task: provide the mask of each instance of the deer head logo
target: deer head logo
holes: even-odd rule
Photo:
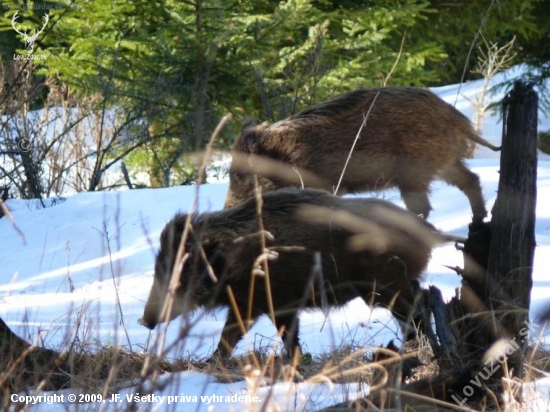
[[[28,35],[26,30],[23,32],[19,30],[16,26],[16,21],[18,17],[17,12],[13,15],[11,22],[12,22],[12,26],[16,32],[20,34],[23,38],[27,46],[25,47],[29,54],[33,52],[35,45],[35,43],[38,37],[43,31],[47,24],[49,20],[49,15],[47,14],[43,16],[44,23],[42,28],[39,30],[33,29],[32,35]]]

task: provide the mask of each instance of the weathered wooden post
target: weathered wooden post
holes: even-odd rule
[[[518,81],[504,100],[504,122],[499,184],[497,200],[493,208],[491,222],[472,224],[464,247],[465,261],[464,269],[456,269],[463,276],[463,284],[459,295],[445,305],[445,320],[436,323],[440,347],[453,346],[457,349],[441,361],[459,365],[467,365],[472,377],[465,381],[462,389],[452,394],[452,399],[461,405],[481,396],[486,385],[497,391],[501,389],[500,379],[512,373],[515,378],[523,375],[523,360],[529,333],[528,315],[532,282],[532,271],[535,243],[535,218],[537,162],[537,119],[538,97],[533,88]],[[453,339],[447,338],[449,327],[454,333]],[[434,311],[439,308],[431,306]]]
[[[483,387],[491,385],[493,392],[503,390],[499,380],[513,370],[513,376],[521,378],[523,371],[523,356],[528,342],[527,335],[530,329],[528,322],[535,241],[535,218],[537,163],[537,122],[538,96],[531,86],[518,81],[504,100],[504,123],[498,195],[492,214],[492,222],[472,224],[464,249],[465,257],[465,269],[456,269],[463,277],[463,285],[458,296],[445,306],[436,288],[430,288],[429,304],[424,303],[420,306],[429,307],[436,313],[437,340],[429,333],[438,361],[456,366],[454,370],[402,386],[399,393],[406,405],[436,405],[429,402],[430,397],[448,402],[455,402],[461,406],[478,400],[486,394]],[[372,394],[370,401],[362,399],[337,405],[326,410],[356,410],[374,405],[391,406],[393,398],[382,390]],[[385,391],[391,393],[396,389],[386,387]]]
[[[492,234],[489,252],[488,273],[494,278],[496,290],[490,290],[488,304],[495,312],[495,316],[504,330],[500,333],[496,330],[497,336],[504,334],[517,342],[524,353],[527,346],[527,338],[519,332],[527,326],[532,284],[532,272],[535,244],[535,222],[537,163],[537,124],[538,96],[532,87],[517,80],[511,93],[505,99],[505,125],[500,166],[500,177],[497,200],[492,211]],[[510,360],[515,376],[522,377],[523,354],[518,351]]]
[[[498,195],[493,209],[491,222],[471,227],[468,241],[465,246],[465,259],[464,280],[458,307],[465,309],[465,313],[453,306],[463,340],[460,353],[462,360],[474,361],[482,369],[492,360],[482,356],[496,357],[498,368],[490,373],[483,371],[483,382],[495,382],[511,369],[516,377],[522,377],[523,355],[527,345],[528,315],[532,282],[532,270],[535,242],[535,218],[537,163],[537,119],[538,97],[533,88],[518,81],[504,100],[504,124]],[[486,356],[486,351],[500,339],[507,339],[501,347],[502,355],[498,350]]]

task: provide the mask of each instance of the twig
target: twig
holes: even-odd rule
[[[26,245],[26,239],[24,234],[21,230],[15,223],[14,218],[2,199],[0,199],[0,209],[7,218],[13,227],[20,237],[24,245]]]
[[[387,76],[383,79],[383,84],[384,88],[386,86],[388,81],[396,67],[399,61],[403,51],[405,40],[406,34],[406,30],[403,34],[403,35],[399,51],[395,61]]]
[[[267,250],[267,246],[262,216],[263,199],[261,195],[261,189],[258,183],[257,174],[255,177],[255,185],[256,201],[260,239],[260,243],[262,255],[266,254],[269,255],[269,251]],[[269,316],[274,325],[275,323],[275,313],[274,309],[270,278],[269,267],[267,263],[267,259],[263,259],[263,273],[266,291]],[[251,307],[249,307],[249,312],[251,311]],[[253,278],[254,274],[252,274]]]
[[[478,29],[470,47],[464,66],[456,96],[454,106],[456,106],[460,93],[461,87],[464,81],[464,79],[470,58],[474,47],[477,42],[477,38],[479,37],[482,32],[482,30],[486,23],[490,11],[496,0],[492,0],[487,9],[486,13],[485,13]]]
[[[128,170],[123,160],[121,163],[121,170],[126,183],[127,184],[129,189],[131,190],[134,188],[130,178],[129,175]]]
[[[198,175],[197,188],[206,181],[206,167],[210,159],[213,150],[214,144],[218,137],[221,132],[225,126],[232,118],[232,114],[226,114],[220,121],[214,131],[208,144],[207,143],[205,154],[201,165],[199,169]]]
[[[161,336],[158,348],[157,356],[162,357],[164,347],[166,340],[168,328],[168,321],[170,320],[175,296],[180,283],[181,270],[185,261],[190,257],[186,252],[185,247],[190,231],[192,227],[191,222],[197,207],[199,196],[200,185],[204,181],[206,173],[206,166],[210,158],[211,153],[213,149],[214,143],[223,128],[231,119],[233,115],[229,114],[222,118],[212,134],[211,138],[209,142],[199,170],[195,194],[188,212],[181,239],[175,259],[175,263],[171,275],[166,300],[163,306],[160,318],[166,320],[166,325]]]
[[[338,192],[341,183],[354,149],[363,129],[367,122],[367,120],[371,111],[374,106],[376,100],[380,93],[380,90],[375,96],[373,100],[365,117],[364,118],[362,123],[355,138],[353,143],[341,174],[337,185],[335,189],[333,194],[336,196]]]
[[[116,283],[116,279],[115,278],[113,265],[112,254],[110,243],[110,238],[108,232],[108,227],[106,222],[104,220],[104,233],[106,240],[107,248],[109,255],[109,260],[111,276],[113,283],[115,291],[117,303],[120,315],[121,323],[127,339],[130,351],[133,351],[132,346],[129,335],[127,329],[125,325],[123,313],[119,295],[118,287]]]

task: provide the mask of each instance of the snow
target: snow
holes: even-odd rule
[[[177,211],[189,211],[198,193],[198,211],[221,210],[228,187],[226,183],[114,192],[79,193],[41,209],[35,201],[8,200],[7,204],[13,215],[18,231],[6,218],[0,219],[0,249],[3,255],[0,294],[0,315],[18,335],[32,342],[61,350],[76,334],[82,341],[125,346],[135,351],[159,351],[158,340],[164,330],[150,332],[138,323],[153,280],[153,269],[160,231]],[[336,384],[329,382],[281,383],[263,386],[253,379],[232,383],[217,382],[213,377],[197,372],[188,371],[170,376],[161,376],[158,387],[148,389],[156,399],[143,398],[138,404],[140,410],[253,411],[269,405],[269,410],[292,411],[314,410],[367,394],[369,387],[358,383]],[[341,309],[331,310],[328,315],[318,311],[301,312],[301,339],[305,351],[314,354],[324,353],[345,343],[368,347],[387,343],[399,336],[399,329],[387,311],[382,309],[371,310],[358,298]],[[550,156],[539,153],[535,264],[530,317],[532,321],[550,302],[550,284],[547,271],[550,264]],[[168,358],[187,357],[199,359],[209,356],[217,345],[225,317],[223,310],[208,314],[198,310],[191,318],[173,321],[167,329]],[[430,197],[434,210],[429,219],[438,229],[465,237],[470,217],[468,199],[457,189],[436,181]],[[446,266],[463,266],[462,255],[450,244],[435,249],[424,278],[424,285],[434,284],[442,290],[445,299],[452,297],[461,279]],[[488,209],[494,204],[498,184],[499,154],[481,147],[467,165],[480,176]],[[280,343],[274,327],[267,318],[261,318],[236,349],[235,355]],[[432,90],[472,118],[474,111],[472,102],[481,87],[479,81],[462,84],[459,95],[457,84]],[[524,385],[530,400],[529,411],[547,410],[550,403],[550,377]],[[136,396],[136,387],[131,386],[119,392],[120,398],[101,403],[78,404],[78,410],[122,410],[128,398]],[[482,136],[499,146],[502,128],[501,119],[493,112],[484,117]],[[44,399],[29,408],[34,411],[72,410],[67,400],[72,391],[62,391],[63,400],[50,404]],[[493,83],[521,75],[523,67],[516,67],[496,76]],[[196,323],[186,339],[178,342],[177,337],[183,321]],[[403,206],[397,190],[374,194]],[[550,116],[540,113],[539,130],[550,130]],[[545,343],[550,342],[550,336],[544,335],[536,337]],[[497,93],[490,99],[497,102],[504,96]]]

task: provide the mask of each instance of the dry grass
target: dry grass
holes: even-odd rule
[[[271,348],[261,348],[257,351],[223,361],[212,361],[181,359],[171,362],[161,355],[167,351],[161,343],[158,357],[148,353],[137,353],[118,347],[94,347],[88,343],[73,341],[70,352],[61,353],[45,348],[32,347],[18,337],[4,335],[2,350],[3,372],[0,388],[5,401],[8,393],[23,392],[28,393],[69,388],[107,395],[126,387],[137,387],[136,392],[145,393],[145,383],[150,384],[148,391],[162,390],[167,381],[160,382],[159,376],[170,373],[170,379],[178,382],[178,372],[193,370],[213,376],[220,382],[246,381],[253,387],[266,387],[279,382],[332,383],[365,383],[376,393],[381,389],[399,391],[403,374],[407,375],[404,384],[420,383],[452,371],[461,365],[438,363],[426,339],[422,337],[406,344],[400,353],[372,347],[366,348],[352,342],[320,355],[303,354],[291,361],[272,354]],[[541,376],[543,371],[550,371],[550,351],[536,346],[531,348],[526,367],[528,371],[524,380],[529,381]],[[500,407],[492,393],[502,392],[501,388],[488,388],[489,396],[468,405],[478,410],[489,410]],[[504,390],[512,400],[519,385],[507,382]],[[414,370],[409,361],[416,358],[420,359],[421,365],[414,364]],[[169,291],[172,297],[179,277],[174,276],[174,287]],[[448,404],[448,409],[456,409],[456,405]],[[168,303],[166,310],[168,315],[171,308]],[[20,345],[12,345],[15,340]],[[261,209],[257,212],[261,218]],[[182,247],[181,256],[185,253]],[[185,242],[184,235],[181,244]]]
[[[334,383],[364,382],[374,386],[381,378],[388,379],[388,373],[381,373],[382,370],[391,372],[401,362],[411,359],[421,358],[422,365],[415,367],[407,382],[421,379],[439,372],[437,365],[433,360],[433,354],[423,338],[406,343],[402,357],[393,351],[378,347],[362,347],[358,344],[344,344],[325,353],[314,355],[307,353],[301,355],[297,362],[286,359],[279,355],[273,354],[270,348],[264,348],[235,357],[223,362],[189,361],[188,369],[197,370],[214,376],[221,382],[233,382],[246,379],[252,370],[260,371],[266,386],[278,382],[312,382],[329,381]],[[380,353],[384,353],[384,359],[378,357]]]
[[[279,382],[340,384],[357,383],[370,387],[372,396],[362,402],[376,405],[381,410],[395,410],[394,400],[398,393],[404,403],[415,401],[421,411],[429,402],[423,393],[407,392],[407,388],[453,372],[460,365],[438,364],[426,338],[421,335],[418,339],[406,343],[400,350],[401,354],[375,347],[363,347],[357,343],[343,344],[329,352],[318,355],[304,354],[295,362],[273,354],[272,348],[266,346],[252,352],[222,362],[191,359],[166,360],[147,353],[135,353],[119,347],[107,346],[98,348],[88,343],[73,342],[70,353],[60,353],[50,349],[22,344],[18,337],[2,335],[2,341],[10,345],[2,347],[4,372],[1,387],[4,408],[10,393],[34,394],[44,390],[51,391],[69,388],[82,393],[96,394],[101,392],[105,398],[125,388],[138,386],[139,393],[157,393],[165,388],[168,381],[179,383],[179,371],[196,371],[215,377],[218,382],[245,381],[256,388],[269,387]],[[523,411],[525,406],[516,401],[521,382],[513,379],[503,379],[499,388],[495,385],[485,388],[486,396],[467,403],[468,409],[460,408],[452,402],[443,408],[449,410],[470,410],[479,411],[498,410]],[[534,381],[550,371],[550,350],[533,343],[528,350],[524,382]],[[401,383],[399,372],[406,370],[407,360],[411,357],[420,359],[422,364],[414,368],[411,375]],[[143,388],[146,381],[148,389],[141,391],[139,384]],[[504,402],[500,399],[499,392],[504,394]],[[157,380],[161,375],[169,378]]]

